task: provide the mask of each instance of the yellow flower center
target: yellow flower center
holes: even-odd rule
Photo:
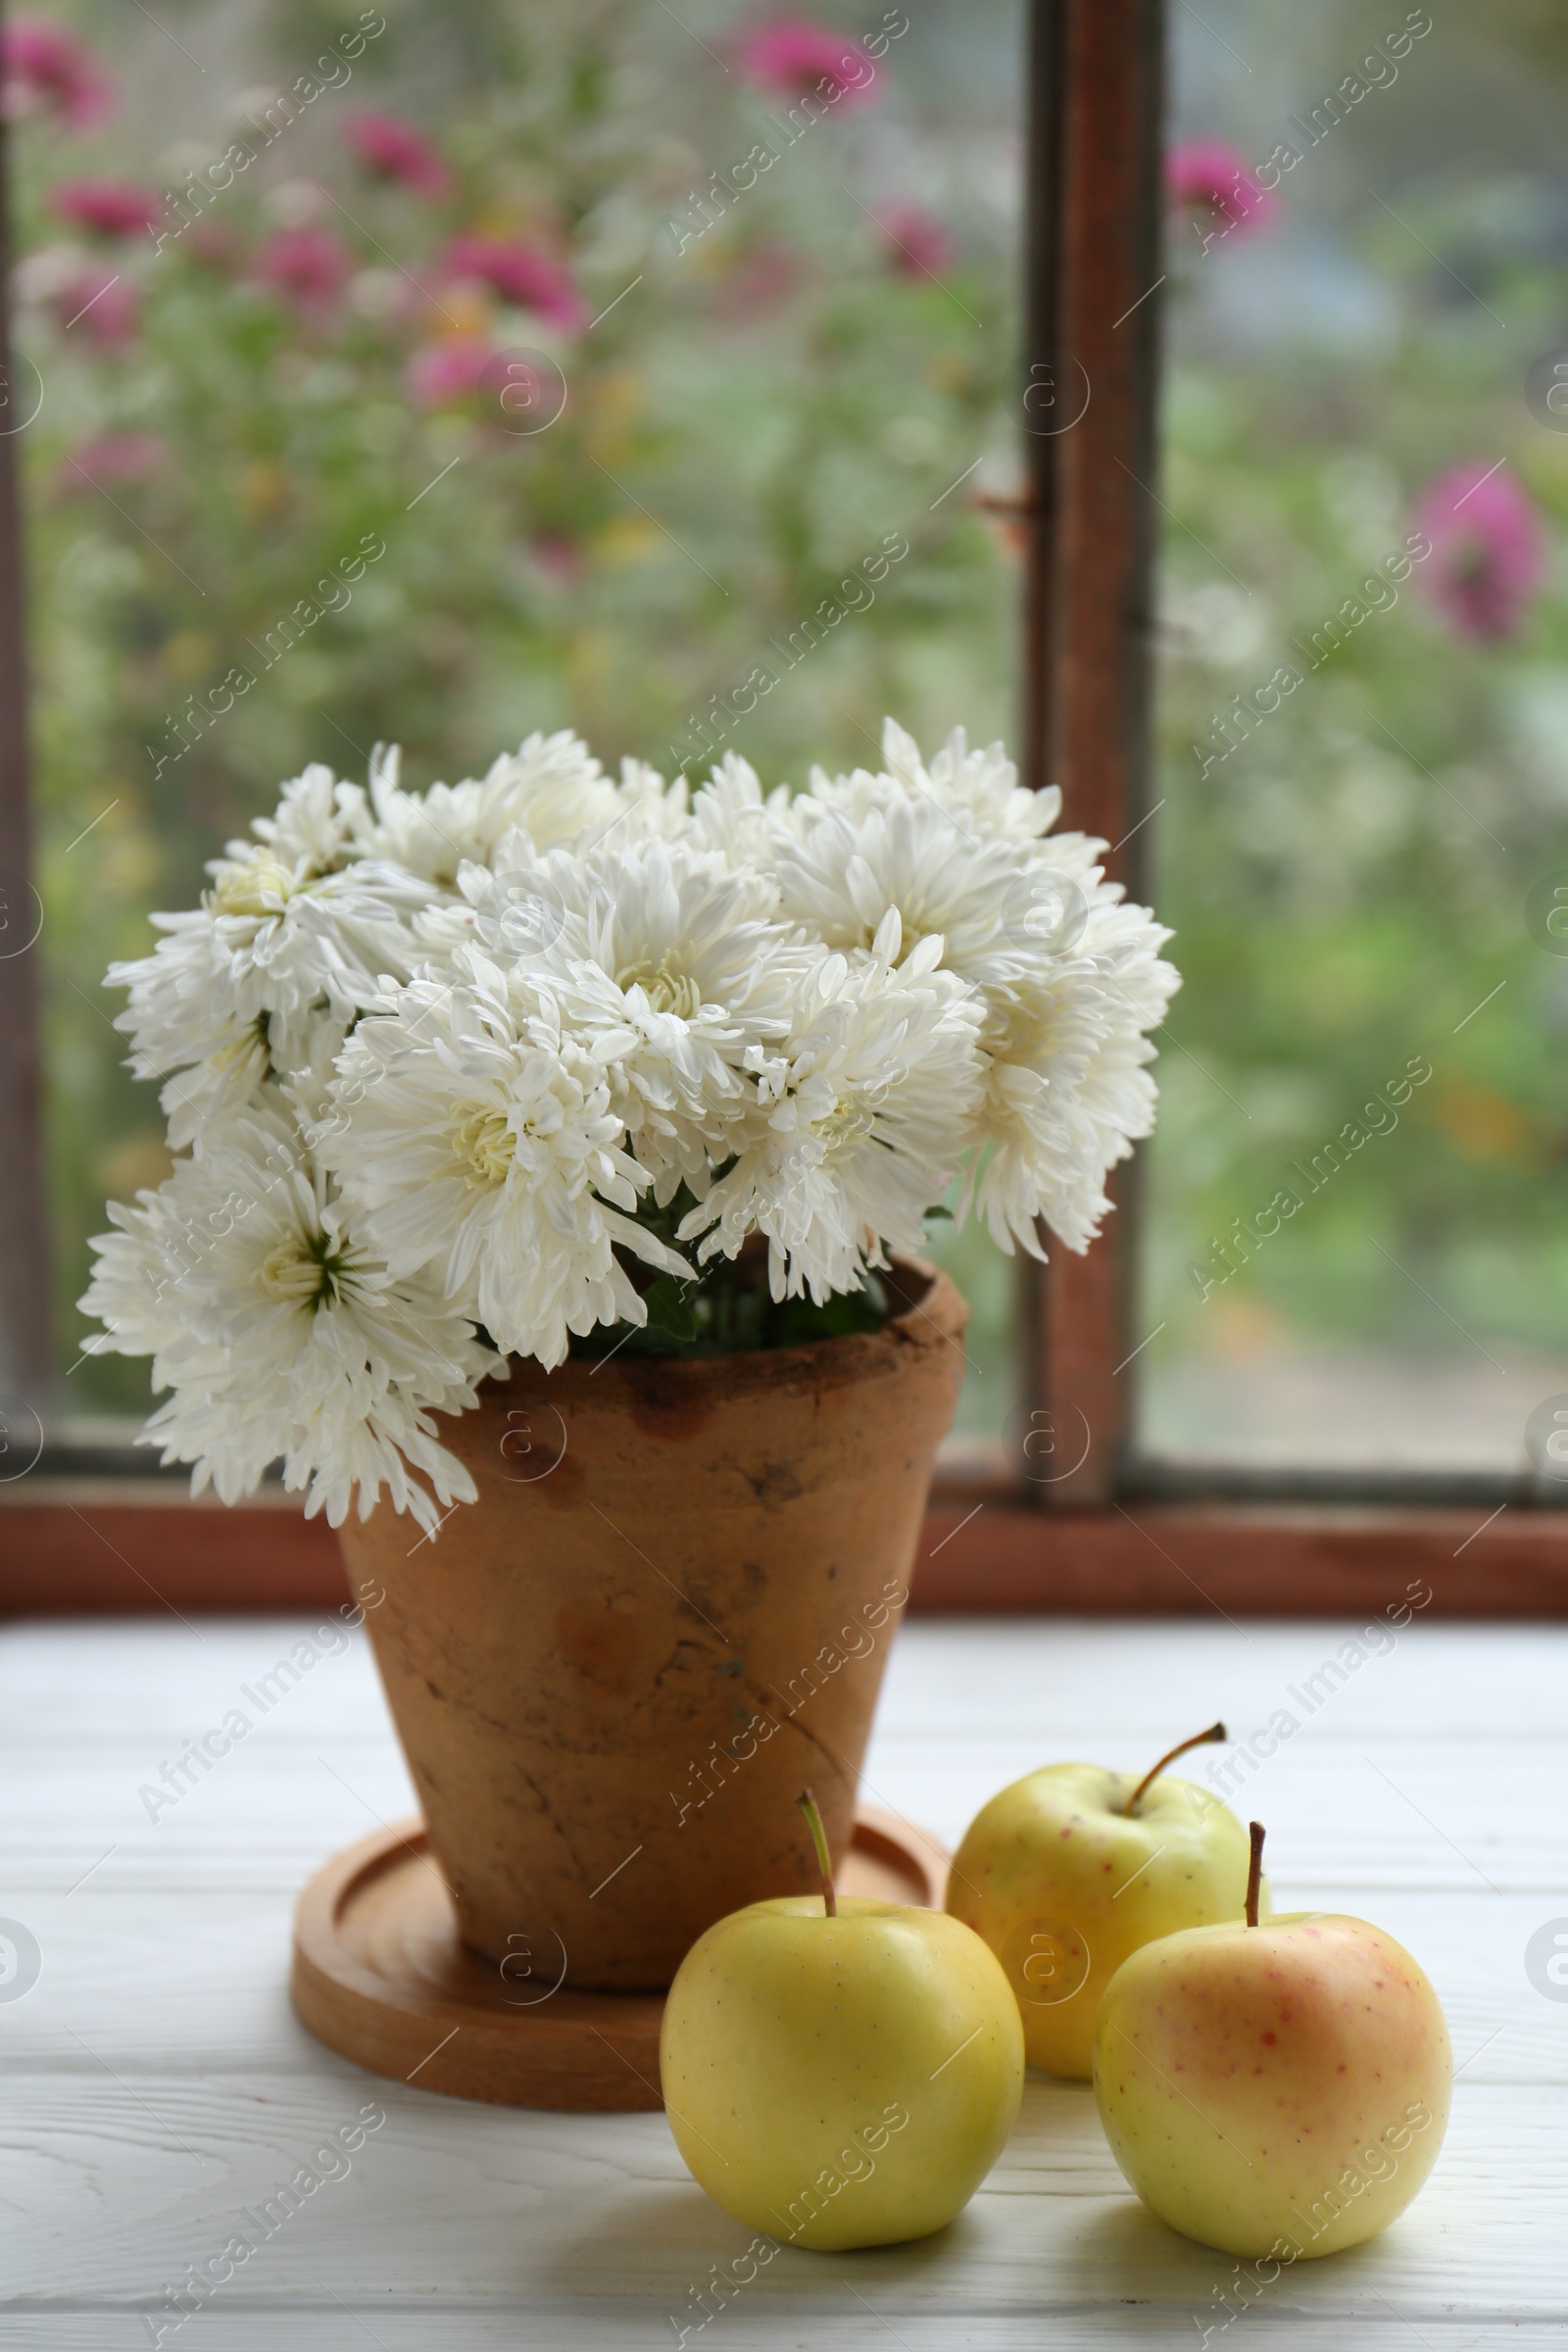
[[[616,984],[625,992],[635,985],[641,985],[654,1011],[672,1013],[688,1021],[695,1016],[702,1003],[699,987],[689,976],[672,969],[666,957],[656,966],[646,961],[625,966],[616,973]]]
[[[219,914],[261,917],[275,912],[279,902],[288,900],[296,888],[293,872],[266,852],[244,862],[223,867],[211,894],[211,903]]]
[[[874,1130],[874,1114],[860,1102],[850,1096],[836,1100],[833,1110],[815,1124],[815,1132],[827,1145],[830,1152],[837,1152],[871,1135]]]
[[[472,1104],[460,1114],[451,1131],[452,1152],[470,1190],[488,1190],[504,1183],[514,1153],[515,1138],[504,1115],[489,1105]]]
[[[257,1284],[269,1298],[287,1305],[315,1310],[337,1299],[348,1260],[324,1232],[313,1236],[287,1235],[267,1253],[256,1273]]]

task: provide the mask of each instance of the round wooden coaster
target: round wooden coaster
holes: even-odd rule
[[[660,2108],[659,2044],[663,1995],[576,1992],[550,1984],[550,1956],[523,1952],[498,1967],[461,1942],[448,1893],[416,1818],[372,1836],[335,1856],[306,1885],[295,1911],[291,1997],[300,2021],[326,2045],[373,2072],[449,2095],[534,2108],[618,2112]],[[950,1857],[936,1841],[888,1812],[864,1808],[857,1814],[851,1850],[839,1875],[840,1891],[933,1907],[942,1902]]]

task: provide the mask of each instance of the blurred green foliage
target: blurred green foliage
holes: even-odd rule
[[[1568,1330],[1568,967],[1526,928],[1531,886],[1568,861],[1568,437],[1526,402],[1525,376],[1541,355],[1568,345],[1568,213],[1560,163],[1568,66],[1529,8],[1437,28],[1391,86],[1314,145],[1301,133],[1301,93],[1332,88],[1368,34],[1364,12],[1334,5],[1299,13],[1222,11],[1215,27],[1272,66],[1269,85],[1218,95],[1211,52],[1192,42],[1186,112],[1255,165],[1283,135],[1300,151],[1270,215],[1204,250],[1188,220],[1172,223],[1158,766],[1148,880],[1185,977],[1161,1063],[1162,1114],[1147,1176],[1148,1241],[1141,1331],[1165,1325],[1150,1355],[1166,1444],[1183,1363],[1203,1355],[1252,1363],[1329,1348],[1484,1366],[1480,1352],[1563,1351]],[[1405,546],[1433,480],[1463,463],[1500,473],[1536,514],[1545,576],[1501,636],[1468,636],[1444,604],[1440,559],[1415,564],[1395,596],[1367,586]],[[1434,1070],[1398,1117],[1203,1298],[1213,1243],[1265,1210],[1293,1161],[1321,1149],[1412,1055]],[[1266,682],[1287,662],[1302,681],[1265,713]],[[1244,704],[1229,754],[1215,720]],[[1366,615],[1325,634],[1352,597]]]

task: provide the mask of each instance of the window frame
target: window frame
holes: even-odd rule
[[[29,951],[0,956],[0,1389],[27,1396],[45,1395],[52,1376],[48,1347],[47,1234],[42,1182],[38,957]],[[0,113],[0,895],[4,924],[31,924],[32,903],[29,746],[21,514],[16,427],[8,429],[15,384],[10,336],[9,124]]]
[[[1544,1507],[1530,1482],[1226,1478],[1139,1462],[1134,1447],[1134,1298],[1140,1184],[1134,1161],[1113,1173],[1114,1215],[1084,1257],[1053,1248],[1049,1264],[1019,1263],[1014,1336],[1022,1409],[1083,1414],[1091,1443],[1079,1466],[1047,1483],[1008,1446],[955,1444],[938,1465],[912,1597],[922,1609],[1159,1614],[1339,1615],[1385,1608],[1423,1587],[1435,1612],[1491,1618],[1568,1615],[1568,1512]],[[1065,821],[1113,843],[1106,869],[1139,897],[1147,840],[1160,340],[1165,0],[1028,0],[1025,348],[1020,384],[1027,470],[1021,662],[1025,781],[1062,786]],[[68,1437],[46,1448],[28,1477],[0,1485],[0,1612],[293,1609],[335,1603],[344,1586],[334,1535],[274,1487],[231,1510],[184,1494],[183,1479],[129,1446],[74,1444]],[[26,953],[0,961],[0,1386],[48,1394],[46,1229],[41,1163],[37,958]],[[24,587],[15,438],[0,433],[0,875],[30,881]],[[0,386],[9,385],[5,124],[0,121]]]

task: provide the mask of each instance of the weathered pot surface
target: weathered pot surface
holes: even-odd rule
[[[939,1270],[906,1259],[888,1279],[901,1307],[877,1333],[725,1357],[514,1363],[510,1382],[485,1384],[478,1410],[443,1422],[443,1442],[468,1465],[480,1494],[428,1540],[387,1508],[341,1530],[350,1575],[361,1593],[383,1592],[365,1617],[430,1834],[468,1942],[495,1960],[518,2001],[542,1996],[559,1981],[609,1991],[662,1987],[707,1925],[746,1902],[816,1885],[808,1838],[793,1799],[813,1787],[836,1853],[847,1847],[858,1775],[890,1642],[903,1612],[934,1453],[951,1421],[963,1368],[964,1301]]]

